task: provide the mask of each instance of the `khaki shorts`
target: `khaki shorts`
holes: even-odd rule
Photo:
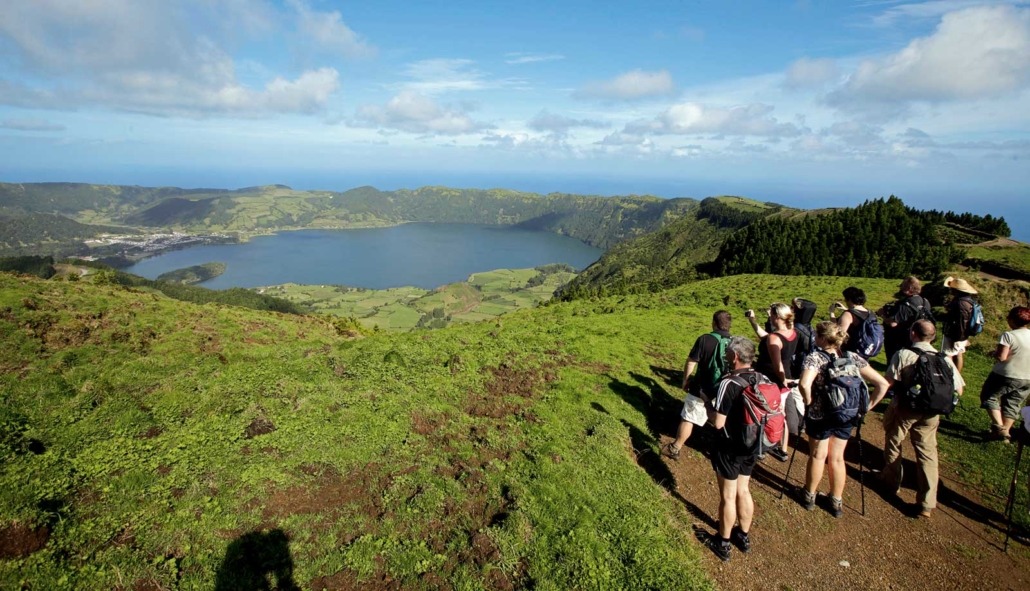
[[[966,351],[969,343],[969,339],[961,341],[953,342],[949,337],[945,336],[942,340],[941,352],[945,355],[951,357]]]
[[[687,421],[698,426],[703,426],[708,422],[709,416],[707,407],[704,400],[697,396],[688,393],[684,400],[684,405],[680,416],[682,420]]]

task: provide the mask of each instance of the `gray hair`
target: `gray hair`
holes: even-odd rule
[[[755,361],[756,351],[754,343],[748,338],[740,336],[732,336],[726,347],[727,354],[732,352],[738,361],[749,367]]]

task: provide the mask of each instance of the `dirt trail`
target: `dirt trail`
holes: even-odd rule
[[[857,442],[853,437],[846,454],[849,477],[844,497],[845,516],[836,520],[822,507],[808,513],[790,493],[803,482],[808,449],[803,443],[791,468],[788,492],[778,499],[787,465],[768,456],[756,469],[751,486],[756,506],[751,554],[745,555],[735,550],[730,562],[723,563],[706,549],[703,556],[709,571],[722,589],[842,590],[867,589],[1030,590],[1030,548],[1018,541],[1010,541],[1008,554],[1001,552],[1005,534],[1004,515],[983,506],[982,495],[1005,496],[1007,491],[988,492],[972,490],[956,480],[946,463],[942,462],[938,506],[930,520],[906,517],[914,500],[914,454],[910,443],[905,441],[906,478],[898,500],[878,491],[868,468],[882,465],[883,430],[880,413],[870,414],[863,429],[865,473],[865,517],[862,513]],[[718,499],[715,477],[709,460],[697,450],[693,438],[677,460],[662,458],[675,483],[667,486],[673,496],[684,503],[695,519],[694,528],[714,533]],[[825,475],[820,491],[829,490]],[[660,443],[672,441],[666,433]]]

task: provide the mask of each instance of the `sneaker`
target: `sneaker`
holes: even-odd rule
[[[721,539],[718,535],[711,534],[702,531],[697,534],[699,541],[711,550],[723,562],[729,561],[731,554],[732,547],[730,541]]]
[[[835,518],[841,518],[843,515],[843,508],[842,499],[830,496],[830,511],[831,515]]]
[[[798,488],[798,497],[799,501],[804,508],[809,511],[813,511],[816,507],[816,494],[809,492],[803,488]]]
[[[768,454],[776,459],[781,462],[788,462],[789,457],[788,453],[781,448],[777,447],[768,450]]]
[[[742,531],[739,526],[735,526],[731,534],[731,542],[743,553],[749,553],[751,550],[751,542],[748,533]]]
[[[662,454],[674,460],[678,460],[680,452],[682,448],[674,446],[674,442],[670,442],[662,447]]]

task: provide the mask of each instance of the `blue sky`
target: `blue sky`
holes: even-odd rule
[[[893,193],[918,206],[1018,215],[1028,192],[1030,147],[1030,1],[982,2],[973,0],[818,2],[405,1],[343,2],[308,0],[6,0],[0,4],[0,181],[72,180],[89,182],[232,187],[281,182],[300,188],[344,189],[367,183],[387,189],[433,184],[609,194],[653,193],[671,197],[734,194],[804,206],[850,204]]]

